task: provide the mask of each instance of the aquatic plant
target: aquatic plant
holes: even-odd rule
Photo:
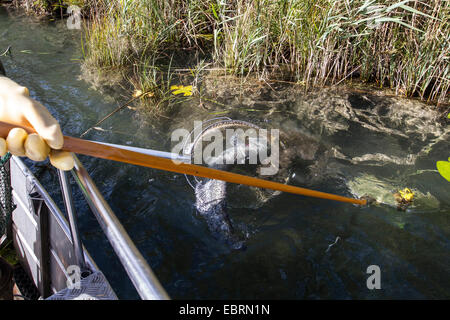
[[[111,2],[107,14],[95,18],[87,35],[88,52],[85,59],[88,64],[104,67],[112,67],[132,65],[140,62],[144,56],[152,55],[156,63],[165,57],[170,51],[180,50],[206,54],[212,63],[226,72],[241,76],[254,73],[263,78],[278,76],[287,77],[309,86],[339,83],[343,80],[358,77],[364,81],[376,82],[380,87],[388,86],[399,94],[443,102],[447,100],[450,83],[449,67],[450,29],[449,23],[450,11],[449,2],[444,0],[423,1],[363,0],[344,1],[330,0],[280,0],[228,1],[198,0],[192,1],[116,0]]]
[[[28,12],[35,13],[41,15],[49,15],[61,17],[61,18],[66,15],[66,11],[69,6],[75,5],[81,8],[86,8],[92,3],[96,0],[20,0],[4,1],[0,0],[0,2],[12,2],[12,6],[24,8]]]
[[[358,79],[395,90],[396,94],[442,103],[449,103],[448,93],[450,86],[450,4],[448,0],[419,1],[415,0],[198,0],[188,1],[130,0],[82,0],[90,18],[86,27],[85,64],[90,69],[132,71],[137,78],[133,83],[142,83],[146,81],[148,67],[166,72],[168,68],[161,68],[175,52],[181,61],[199,61],[204,59],[216,69],[244,78],[251,74],[263,79],[280,78],[302,84],[307,87],[337,84],[350,79]],[[37,2],[62,2],[38,0]]]
[[[187,86],[179,85],[174,85],[170,87],[170,90],[172,90],[172,94],[174,95],[183,94],[183,96],[191,96],[192,94],[192,89],[193,89],[192,85]]]
[[[443,178],[450,182],[450,159],[449,157],[448,161],[437,161],[436,166],[438,170],[438,171]]]

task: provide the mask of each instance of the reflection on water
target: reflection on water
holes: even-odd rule
[[[240,235],[246,239],[247,250],[236,251],[212,235],[204,219],[196,213],[194,193],[182,175],[174,174],[86,157],[81,159],[111,206],[172,297],[177,298],[278,298],[304,299],[331,298],[450,298],[450,208],[449,183],[436,172],[435,162],[450,157],[449,126],[437,121],[437,114],[420,102],[386,96],[377,91],[336,88],[323,89],[308,94],[282,83],[242,85],[230,78],[210,77],[202,81],[203,108],[195,97],[176,106],[168,119],[151,120],[126,108],[102,124],[103,131],[91,131],[85,138],[169,151],[171,147],[169,133],[178,128],[192,129],[194,120],[203,120],[222,115],[255,123],[263,128],[279,128],[287,147],[282,160],[280,175],[290,178],[288,183],[347,196],[371,193],[386,205],[361,208],[352,205],[286,194],[275,195],[261,206],[246,205],[245,196],[247,187],[237,186],[229,194],[228,213]],[[23,17],[12,17],[0,10],[0,49],[11,45],[13,57],[1,58],[11,78],[29,87],[32,95],[46,105],[62,124],[65,134],[78,136],[125,100],[117,93],[101,93],[90,88],[89,84],[80,79],[79,50],[80,34],[66,29],[63,23],[42,24]],[[78,192],[75,196],[84,243],[121,298],[137,298],[136,293],[82,198]],[[390,197],[391,192],[410,187],[417,194],[417,202],[405,212],[397,211]],[[366,286],[366,267],[379,264],[382,273],[381,290],[369,291]],[[41,164],[30,164],[48,188],[58,181],[54,171]],[[52,195],[60,202],[60,195],[53,189]]]

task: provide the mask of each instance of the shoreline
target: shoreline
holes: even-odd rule
[[[121,17],[121,3],[112,0],[108,10],[117,14],[105,14],[105,1],[83,1],[68,1],[68,3],[84,3],[83,11],[88,18],[84,20],[84,39],[82,68],[98,80],[102,78],[102,73],[114,73],[117,83],[133,92],[151,93],[152,98],[147,97],[145,103],[158,112],[166,108],[171,99],[170,87],[172,79],[177,77],[191,82],[194,87],[212,72],[221,75],[235,76],[242,81],[284,82],[302,86],[307,90],[343,84],[364,83],[372,88],[387,90],[397,96],[417,99],[428,104],[436,105],[440,111],[450,105],[450,71],[446,66],[445,54],[450,46],[450,6],[439,0],[434,0],[435,8],[429,13],[426,7],[413,9],[423,14],[411,14],[409,7],[400,11],[385,9],[386,20],[390,19],[391,10],[405,20],[380,23],[374,28],[364,27],[365,32],[372,33],[366,37],[358,31],[353,34],[351,28],[344,24],[336,27],[344,28],[344,34],[334,34],[331,28],[323,40],[315,38],[310,29],[303,32],[310,37],[303,42],[293,42],[288,33],[297,31],[286,26],[286,35],[270,29],[270,21],[264,21],[269,17],[255,11],[267,1],[252,1],[248,8],[243,8],[238,1],[221,13],[213,6],[209,8],[163,5],[154,8],[168,21],[178,18],[177,23],[191,23],[194,31],[180,30],[178,24],[168,24],[175,31],[164,34],[164,39],[158,39],[159,34],[164,32],[162,23],[151,16],[138,21],[138,16],[148,9],[149,0],[138,2],[128,1],[129,8]],[[258,37],[246,33],[241,27],[252,28],[248,20],[237,20],[226,25],[225,18],[239,13],[250,16],[258,14],[253,24],[261,24],[260,29],[267,32]],[[318,6],[302,7],[304,0],[292,1],[300,7],[291,6],[287,12],[309,20],[310,16],[305,10],[316,10],[316,14],[323,14]],[[408,66],[417,61],[412,55],[421,56],[424,46],[438,47],[441,40],[441,51],[429,52],[428,60],[417,66]],[[390,40],[382,43],[386,52],[381,52],[379,29],[388,34],[392,28],[398,33],[390,35]],[[243,56],[229,45],[240,47],[246,41],[255,44],[244,48],[249,51]],[[28,10],[40,16],[49,14],[38,3]],[[199,24],[195,25],[183,15],[193,13],[198,14]],[[404,41],[403,47],[413,46],[402,53],[394,44],[399,41]],[[27,0],[9,2],[9,6],[25,5]],[[414,23],[427,26],[432,29],[421,32]],[[297,52],[302,45],[307,52],[309,59]],[[438,31],[444,36],[447,29],[447,40],[432,35]],[[346,35],[351,37],[356,43],[338,38]],[[373,62],[366,62],[372,58],[363,50],[372,50]],[[390,64],[397,55],[397,70]],[[267,8],[274,15],[273,9],[277,9],[276,4]],[[332,41],[329,48],[320,48],[320,44],[324,45]],[[173,14],[165,13],[164,9],[175,9]],[[240,38],[232,38],[235,32],[241,32]],[[158,32],[156,39],[152,37],[152,32]],[[386,6],[396,2],[386,0]],[[65,17],[63,7],[59,17]],[[123,23],[125,18],[134,23]],[[185,69],[181,73],[174,69]],[[425,75],[424,67],[430,74]],[[285,42],[289,46],[281,48]],[[361,48],[356,47],[365,41]],[[266,55],[268,51],[272,52],[271,56]],[[301,25],[300,30],[308,27]],[[267,38],[273,38],[272,44]],[[353,11],[348,11],[349,18]],[[352,18],[363,18],[359,15]],[[275,45],[280,47],[277,52]]]

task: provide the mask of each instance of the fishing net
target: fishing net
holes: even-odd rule
[[[10,172],[9,161],[11,157],[11,153],[7,153],[5,156],[0,158],[0,245],[1,243],[1,239],[6,235],[8,230],[8,226],[11,220],[12,211],[15,209],[15,206],[12,199],[12,192],[10,176]]]
[[[251,123],[226,117],[220,117],[201,122],[201,127],[194,128],[190,135],[192,139],[186,139],[186,141],[194,140],[190,145],[186,143],[183,149],[184,155],[190,155],[195,164],[195,153],[198,146],[201,155],[205,156],[205,152],[210,146],[211,141],[225,143],[219,151],[206,152],[207,156],[201,160],[208,166],[217,169],[283,183],[287,183],[287,172],[281,170],[273,176],[261,175],[262,168],[267,168],[271,164],[262,164],[261,157],[265,150],[266,157],[271,151],[271,140],[265,134],[259,135],[260,127]],[[260,207],[271,198],[281,192],[271,190],[226,183],[222,181],[211,181],[207,179],[195,177],[186,179],[195,191],[197,200],[196,205],[199,212],[207,212],[227,196],[227,206],[235,208],[251,208],[255,209]],[[258,139],[251,140],[249,135],[254,134]],[[250,164],[252,155],[256,161]],[[282,154],[285,150],[280,150]]]

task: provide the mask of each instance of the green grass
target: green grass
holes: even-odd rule
[[[95,3],[95,0],[11,0],[13,1],[5,0],[0,0],[0,4],[1,2],[7,3],[11,2],[13,6],[23,8],[28,12],[31,12],[40,15],[48,15],[58,17],[63,17],[66,13],[66,9],[71,5],[76,5],[80,7],[89,7],[91,3]]]
[[[250,75],[265,79],[275,78],[298,82],[308,87],[335,84],[354,78],[395,90],[397,94],[409,97],[416,96],[429,101],[447,104],[450,84],[450,0],[415,1],[387,0],[190,0],[161,0],[89,0],[90,20],[87,24],[86,39],[84,50],[86,67],[93,69],[121,71],[138,89],[157,88],[167,82],[167,66],[172,56],[190,56],[199,61],[205,58],[209,67],[244,78]],[[201,67],[190,65],[192,69],[204,69],[205,61]]]

